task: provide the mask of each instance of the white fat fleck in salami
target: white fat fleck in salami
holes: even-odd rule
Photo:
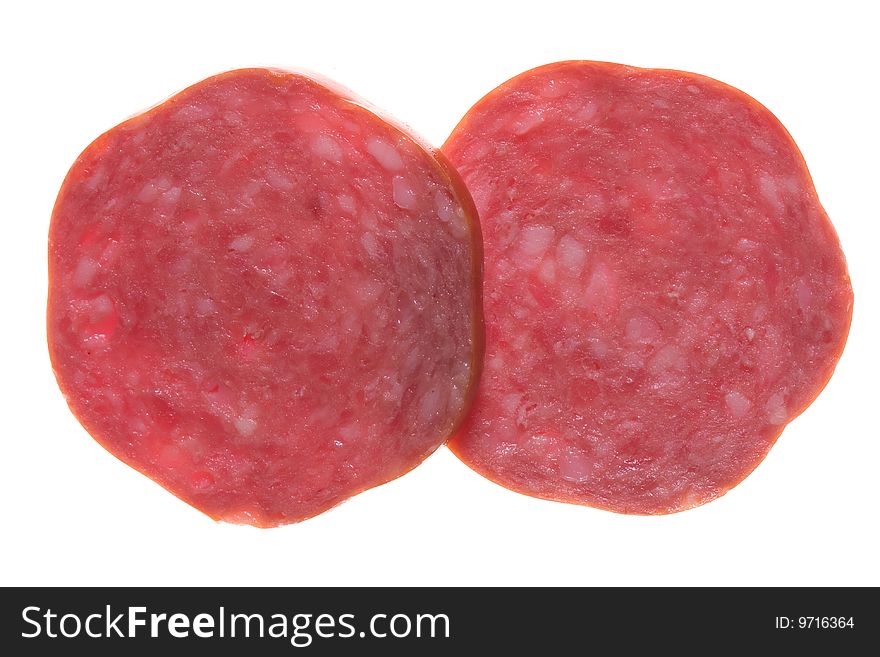
[[[366,150],[382,167],[389,171],[401,171],[404,167],[403,161],[400,155],[392,145],[380,138],[369,138],[366,143]]]
[[[412,183],[406,178],[402,176],[394,176],[392,180],[393,198],[395,204],[402,209],[409,210],[415,209],[419,204],[419,199]]]
[[[450,446],[462,460],[494,481],[526,494],[623,512],[651,514],[674,512],[712,500],[736,485],[760,462],[787,423],[814,399],[831,375],[842,350],[851,320],[852,294],[845,261],[832,226],[818,202],[801,155],[782,126],[765,108],[735,89],[697,75],[587,62],[566,62],[528,71],[493,91],[470,110],[442,148],[465,178],[480,213],[485,240],[486,372],[472,413]]]
[[[72,410],[91,434],[111,452],[213,518],[262,526],[285,524],[312,516],[359,492],[405,473],[438,447],[455,428],[468,405],[481,359],[479,232],[470,196],[444,159],[349,98],[303,75],[256,69],[230,72],[201,82],[154,109],[115,128],[96,140],[74,164],[59,194],[50,231],[49,349],[56,375]]]

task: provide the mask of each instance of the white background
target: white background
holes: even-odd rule
[[[880,443],[878,424],[878,277],[880,273],[878,191],[878,17],[872,3],[692,2],[459,2],[359,3],[154,2],[81,3],[5,2],[0,23],[3,70],[0,130],[3,238],[0,402],[2,409],[0,584],[402,585],[455,584],[880,585],[878,526]],[[742,484],[720,500],[674,516],[632,517],[531,499],[496,486],[468,470],[444,448],[410,474],[302,524],[271,530],[216,524],[109,455],[89,437],[70,414],[52,378],[45,345],[46,237],[51,209],[63,176],[81,150],[99,133],[189,84],[225,69],[256,65],[304,67],[334,79],[396,116],[439,145],[470,105],[499,83],[528,68],[561,59],[595,59],[700,72],[739,87],[769,107],[789,129],[806,157],[822,201],[838,230],[850,265],[856,297],[854,327],[838,370],[822,397],[788,428],[765,462]]]

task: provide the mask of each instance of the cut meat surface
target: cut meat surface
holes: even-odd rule
[[[57,379],[75,415],[103,447],[213,518],[265,527],[293,522],[315,515],[356,493],[404,474],[437,448],[456,427],[468,405],[481,356],[480,239],[471,198],[444,159],[342,92],[302,75],[262,69],[229,72],[201,82],[154,109],[116,127],[91,144],[72,167],[58,196],[49,234],[48,344]]]
[[[450,447],[468,465],[498,483],[529,495],[630,513],[656,514],[680,511],[717,498],[746,477],[764,457],[786,424],[809,405],[828,381],[845,344],[852,313],[852,291],[837,235],[821,206],[800,153],[783,126],[764,108],[737,89],[694,74],[589,62],[563,62],[526,72],[492,91],[469,111],[443,147],[470,189],[481,217],[486,263],[484,288],[487,338],[485,371],[474,409]]]

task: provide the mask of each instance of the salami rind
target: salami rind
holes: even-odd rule
[[[444,442],[468,408],[481,361],[480,236],[472,201],[457,175],[442,156],[399,127],[377,116],[349,93],[305,75],[266,69],[245,69],[210,77],[101,136],[85,150],[67,174],[54,208],[49,237],[48,345],[55,375],[72,411],[92,436],[113,454],[214,519],[260,526],[282,525],[311,517],[355,494],[406,473]]]
[[[744,479],[763,459],[786,425],[813,401],[830,378],[844,346],[852,315],[852,290],[839,240],[819,201],[802,156],[787,131],[769,111],[739,90],[697,74],[573,60],[526,71],[495,89],[469,110],[442,148],[466,181],[481,217],[486,261],[484,292],[487,338],[485,370],[474,408],[450,448],[470,467],[503,486],[528,495],[634,514],[662,514],[684,510],[715,499]]]

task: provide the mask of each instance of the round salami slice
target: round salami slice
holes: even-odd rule
[[[99,137],[76,161],[63,184],[53,213],[49,241],[48,343],[54,370],[72,411],[92,436],[116,456],[213,518],[262,526],[291,523],[313,516],[357,493],[404,474],[436,449],[456,427],[467,407],[481,357],[480,236],[471,199],[455,173],[439,155],[344,92],[303,75],[264,69],[233,71],[205,80]]]
[[[661,514],[684,510],[717,498],[746,477],[762,460],[787,423],[804,410],[825,386],[843,349],[851,319],[852,291],[838,237],[820,204],[801,154],[785,129],[764,107],[734,88],[695,74],[575,61],[548,65],[522,74],[491,92],[468,112],[443,148],[469,187],[481,217],[486,260],[485,301],[487,340],[485,370],[473,412],[449,447],[469,466],[500,484],[529,495],[634,514]]]

